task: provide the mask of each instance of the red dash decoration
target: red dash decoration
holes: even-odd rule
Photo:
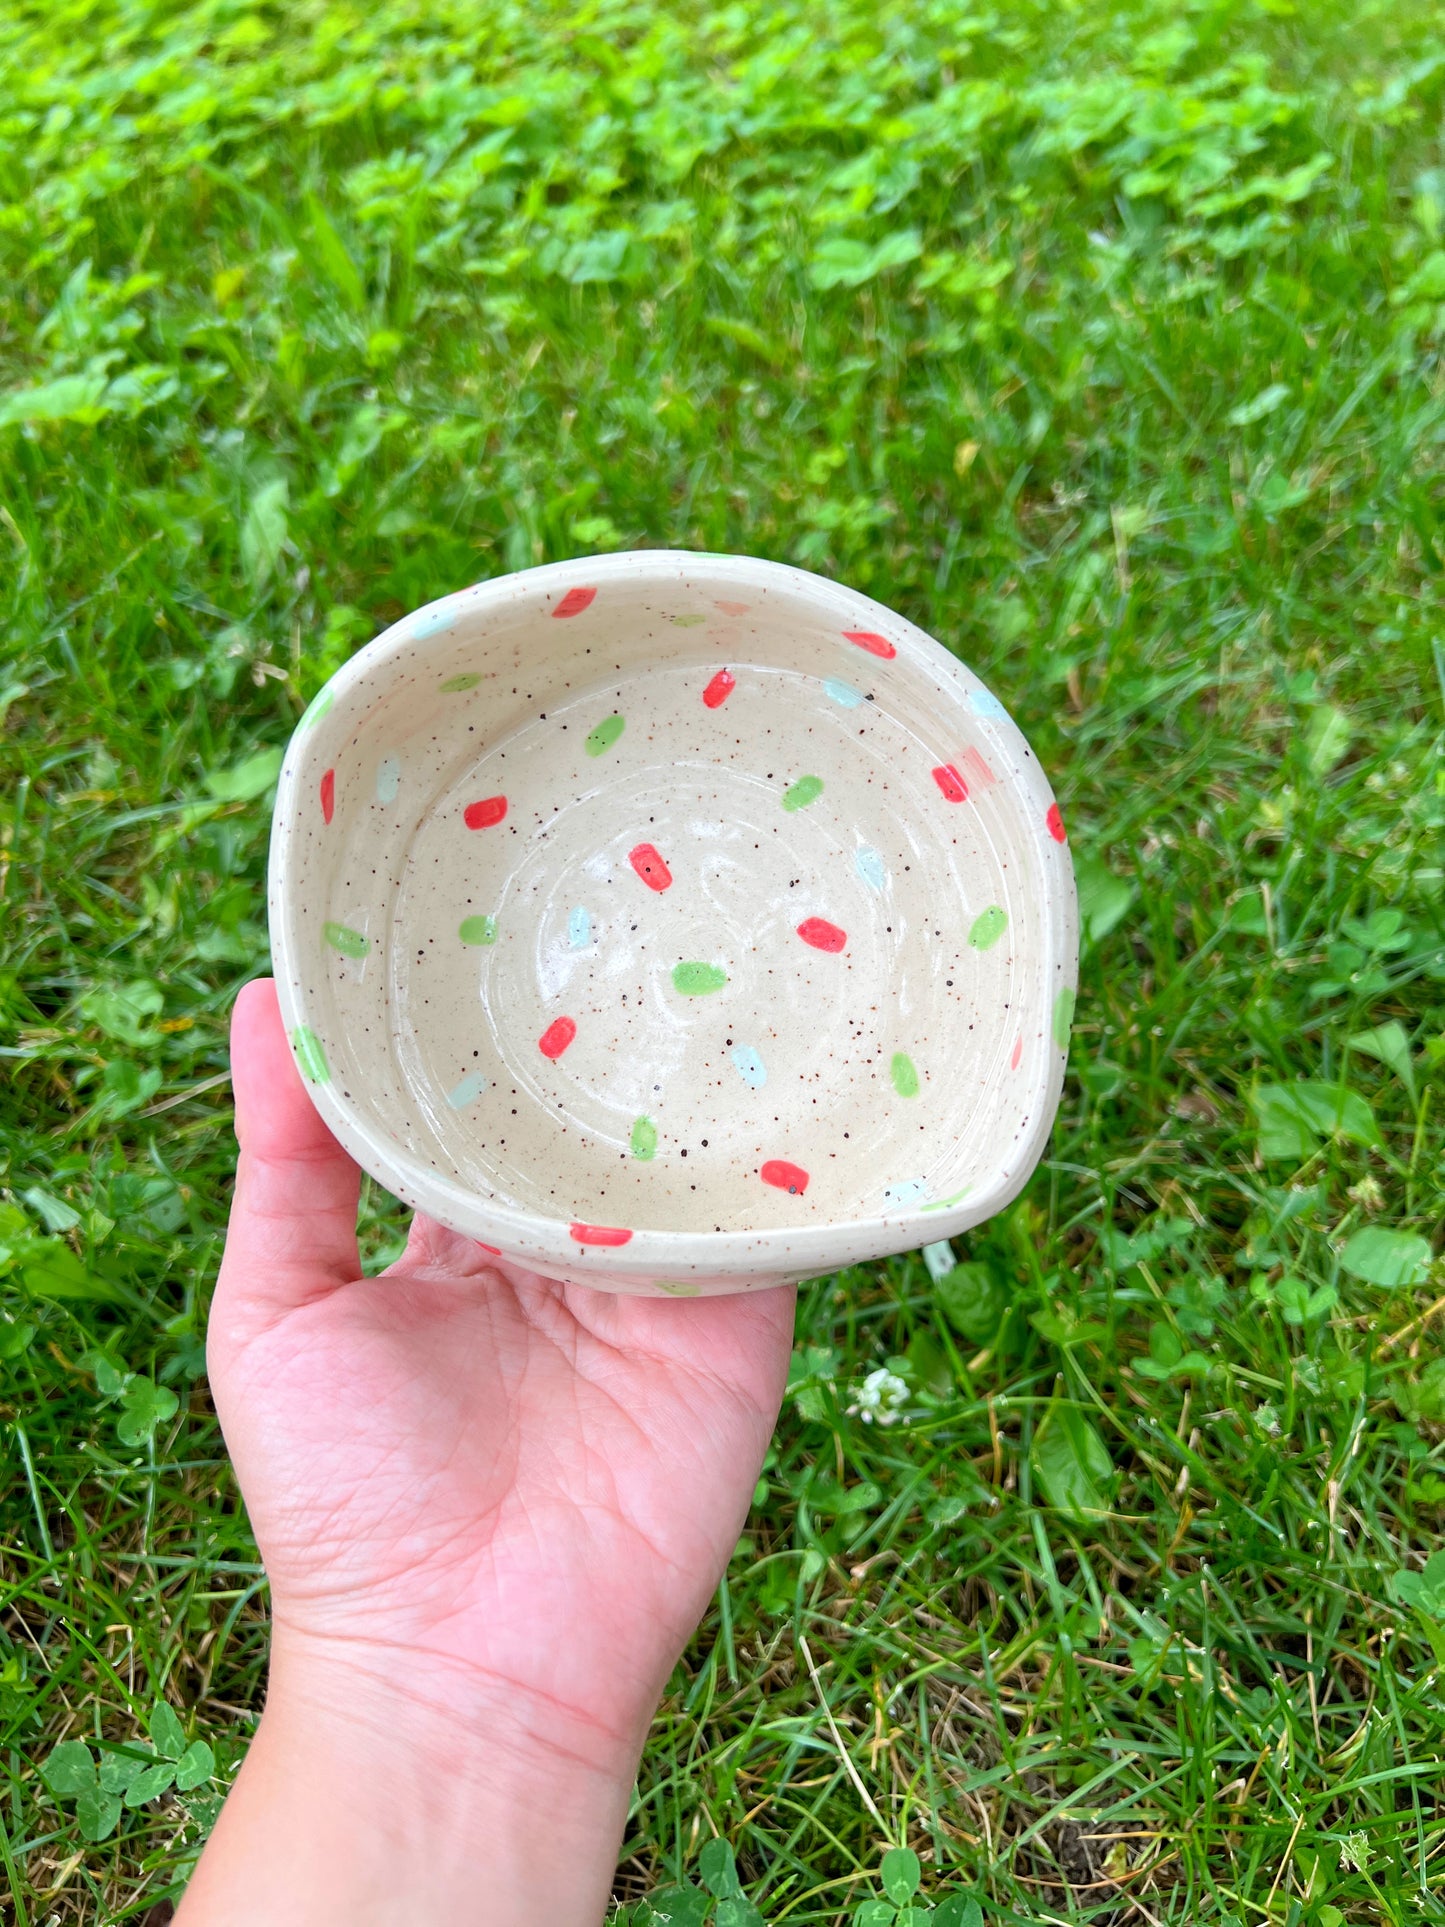
[[[957,769],[952,765],[936,766],[932,772],[933,777],[946,800],[953,803],[960,803],[966,800],[968,794],[967,787]]]
[[[1011,1070],[1017,1070],[1021,1062],[1023,1046],[1023,1040],[1021,1034],[1016,1040],[1011,1057],[1010,1064]]]
[[[897,656],[896,646],[884,637],[874,632],[858,631],[844,631],[846,639],[875,656],[889,661]]]
[[[1046,819],[1047,827],[1052,838],[1061,844],[1066,841],[1066,832],[1059,804],[1055,803],[1050,806]]]
[[[809,1174],[796,1164],[783,1160],[770,1160],[761,1165],[760,1176],[764,1182],[776,1188],[800,1195],[806,1191],[809,1181]]]
[[[660,893],[670,887],[673,881],[672,875],[661,855],[651,843],[643,843],[635,847],[629,854],[629,862],[640,879],[652,890]]]
[[[564,1052],[575,1038],[577,1027],[573,1019],[564,1016],[554,1020],[539,1039],[539,1049],[545,1057],[555,1060]]]
[[[478,1243],[478,1247],[490,1255],[498,1257],[502,1255],[500,1248],[489,1245],[480,1241],[474,1241]]]
[[[469,829],[475,830],[493,826],[501,822],[507,814],[508,805],[506,797],[500,795],[477,801],[467,806],[464,812],[464,821]]]
[[[570,1226],[570,1235],[578,1244],[617,1247],[629,1242],[633,1234],[630,1229],[577,1223]]]
[[[995,785],[998,779],[990,766],[975,747],[971,746],[963,752],[960,762],[966,777],[979,787],[987,787]]]
[[[328,768],[320,779],[320,801],[324,822],[329,826],[333,819],[335,807],[335,768]]]
[[[751,605],[745,602],[735,600],[717,599],[713,604],[719,611],[734,617],[740,617],[749,612]]]
[[[554,618],[566,618],[575,616],[586,610],[595,599],[597,592],[596,587],[581,587],[570,589],[552,611]]]
[[[846,931],[822,918],[813,917],[806,920],[796,927],[798,936],[811,947],[827,952],[836,953],[844,949],[847,941]]]
[[[726,669],[720,669],[704,689],[702,700],[709,709],[716,709],[724,703],[735,687],[735,677]]]

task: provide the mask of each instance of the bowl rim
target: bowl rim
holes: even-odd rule
[[[1029,1129],[998,1154],[980,1179],[956,1199],[871,1215],[775,1229],[702,1231],[630,1228],[625,1244],[578,1242],[572,1222],[488,1199],[404,1150],[330,1080],[304,1079],[307,1093],[329,1129],[357,1163],[403,1202],[499,1254],[551,1273],[646,1282],[669,1272],[688,1280],[773,1282],[814,1276],[958,1235],[1004,1209],[1033,1174],[1052,1130],[1062,1092],[1067,1052],[1056,1040],[1030,1092]],[[681,571],[696,571],[715,583],[782,589],[928,655],[935,651],[983,692],[987,705],[974,720],[1016,752],[1002,781],[1026,804],[1041,848],[1054,793],[1022,731],[973,669],[911,620],[847,585],[785,563],[734,554],[676,549],[643,549],[572,558],[502,575],[453,592],[407,613],[349,658],[315,696],[289,738],[277,786],[268,865],[268,908],[274,976],[288,1039],[307,1022],[296,898],[288,886],[300,834],[303,766],[309,726],[403,652],[444,633],[443,611],[471,615],[616,579],[674,585]],[[1077,984],[1077,895],[1067,843],[1059,888],[1045,893],[1043,971],[1071,989]]]

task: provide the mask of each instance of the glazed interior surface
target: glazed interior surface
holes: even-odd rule
[[[1042,905],[1051,838],[1008,782],[1021,739],[991,726],[991,700],[937,647],[850,641],[837,612],[798,592],[615,582],[570,615],[535,599],[471,615],[457,597],[301,736],[302,806],[294,930],[304,1001],[334,1088],[414,1157],[480,1195],[554,1219],[680,1232],[759,1230],[877,1218],[959,1198],[1027,1131],[1053,1046]]]

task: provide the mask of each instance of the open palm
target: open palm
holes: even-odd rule
[[[441,1707],[499,1703],[548,1745],[597,1762],[634,1748],[674,1660],[705,1609],[741,1527],[783,1391],[792,1325],[792,1293],[685,1302],[617,1297],[554,1283],[491,1259],[476,1245],[418,1216],[404,1257],[379,1278],[362,1277],[355,1234],[358,1173],[311,1106],[287,1046],[271,984],[243,990],[232,1027],[240,1157],[234,1211],[208,1339],[213,1390],[270,1581],[277,1643],[345,1655],[348,1667],[405,1681],[408,1694]]]

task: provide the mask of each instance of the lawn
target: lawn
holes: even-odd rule
[[[628,1922],[913,1923],[1397,1923],[1445,1919],[1444,1268],[1445,862],[1445,9],[1419,0],[684,1],[0,0],[0,1849],[17,1927],[166,1919],[250,1734],[265,1672],[266,1589],[208,1402],[202,1341],[232,1172],[225,1013],[267,956],[262,883],[272,783],[286,736],[326,675],[408,608],[480,578],[562,556],[650,544],[757,553],[833,574],[904,611],[978,668],[1021,720],[1064,800],[1087,932],[1068,1087],[1048,1156],[1019,1203],[965,1241],[815,1282],[800,1293],[793,1386],[745,1537],[654,1725],[616,1886]],[[397,1209],[372,1189],[364,1237],[377,1265],[398,1249]]]

